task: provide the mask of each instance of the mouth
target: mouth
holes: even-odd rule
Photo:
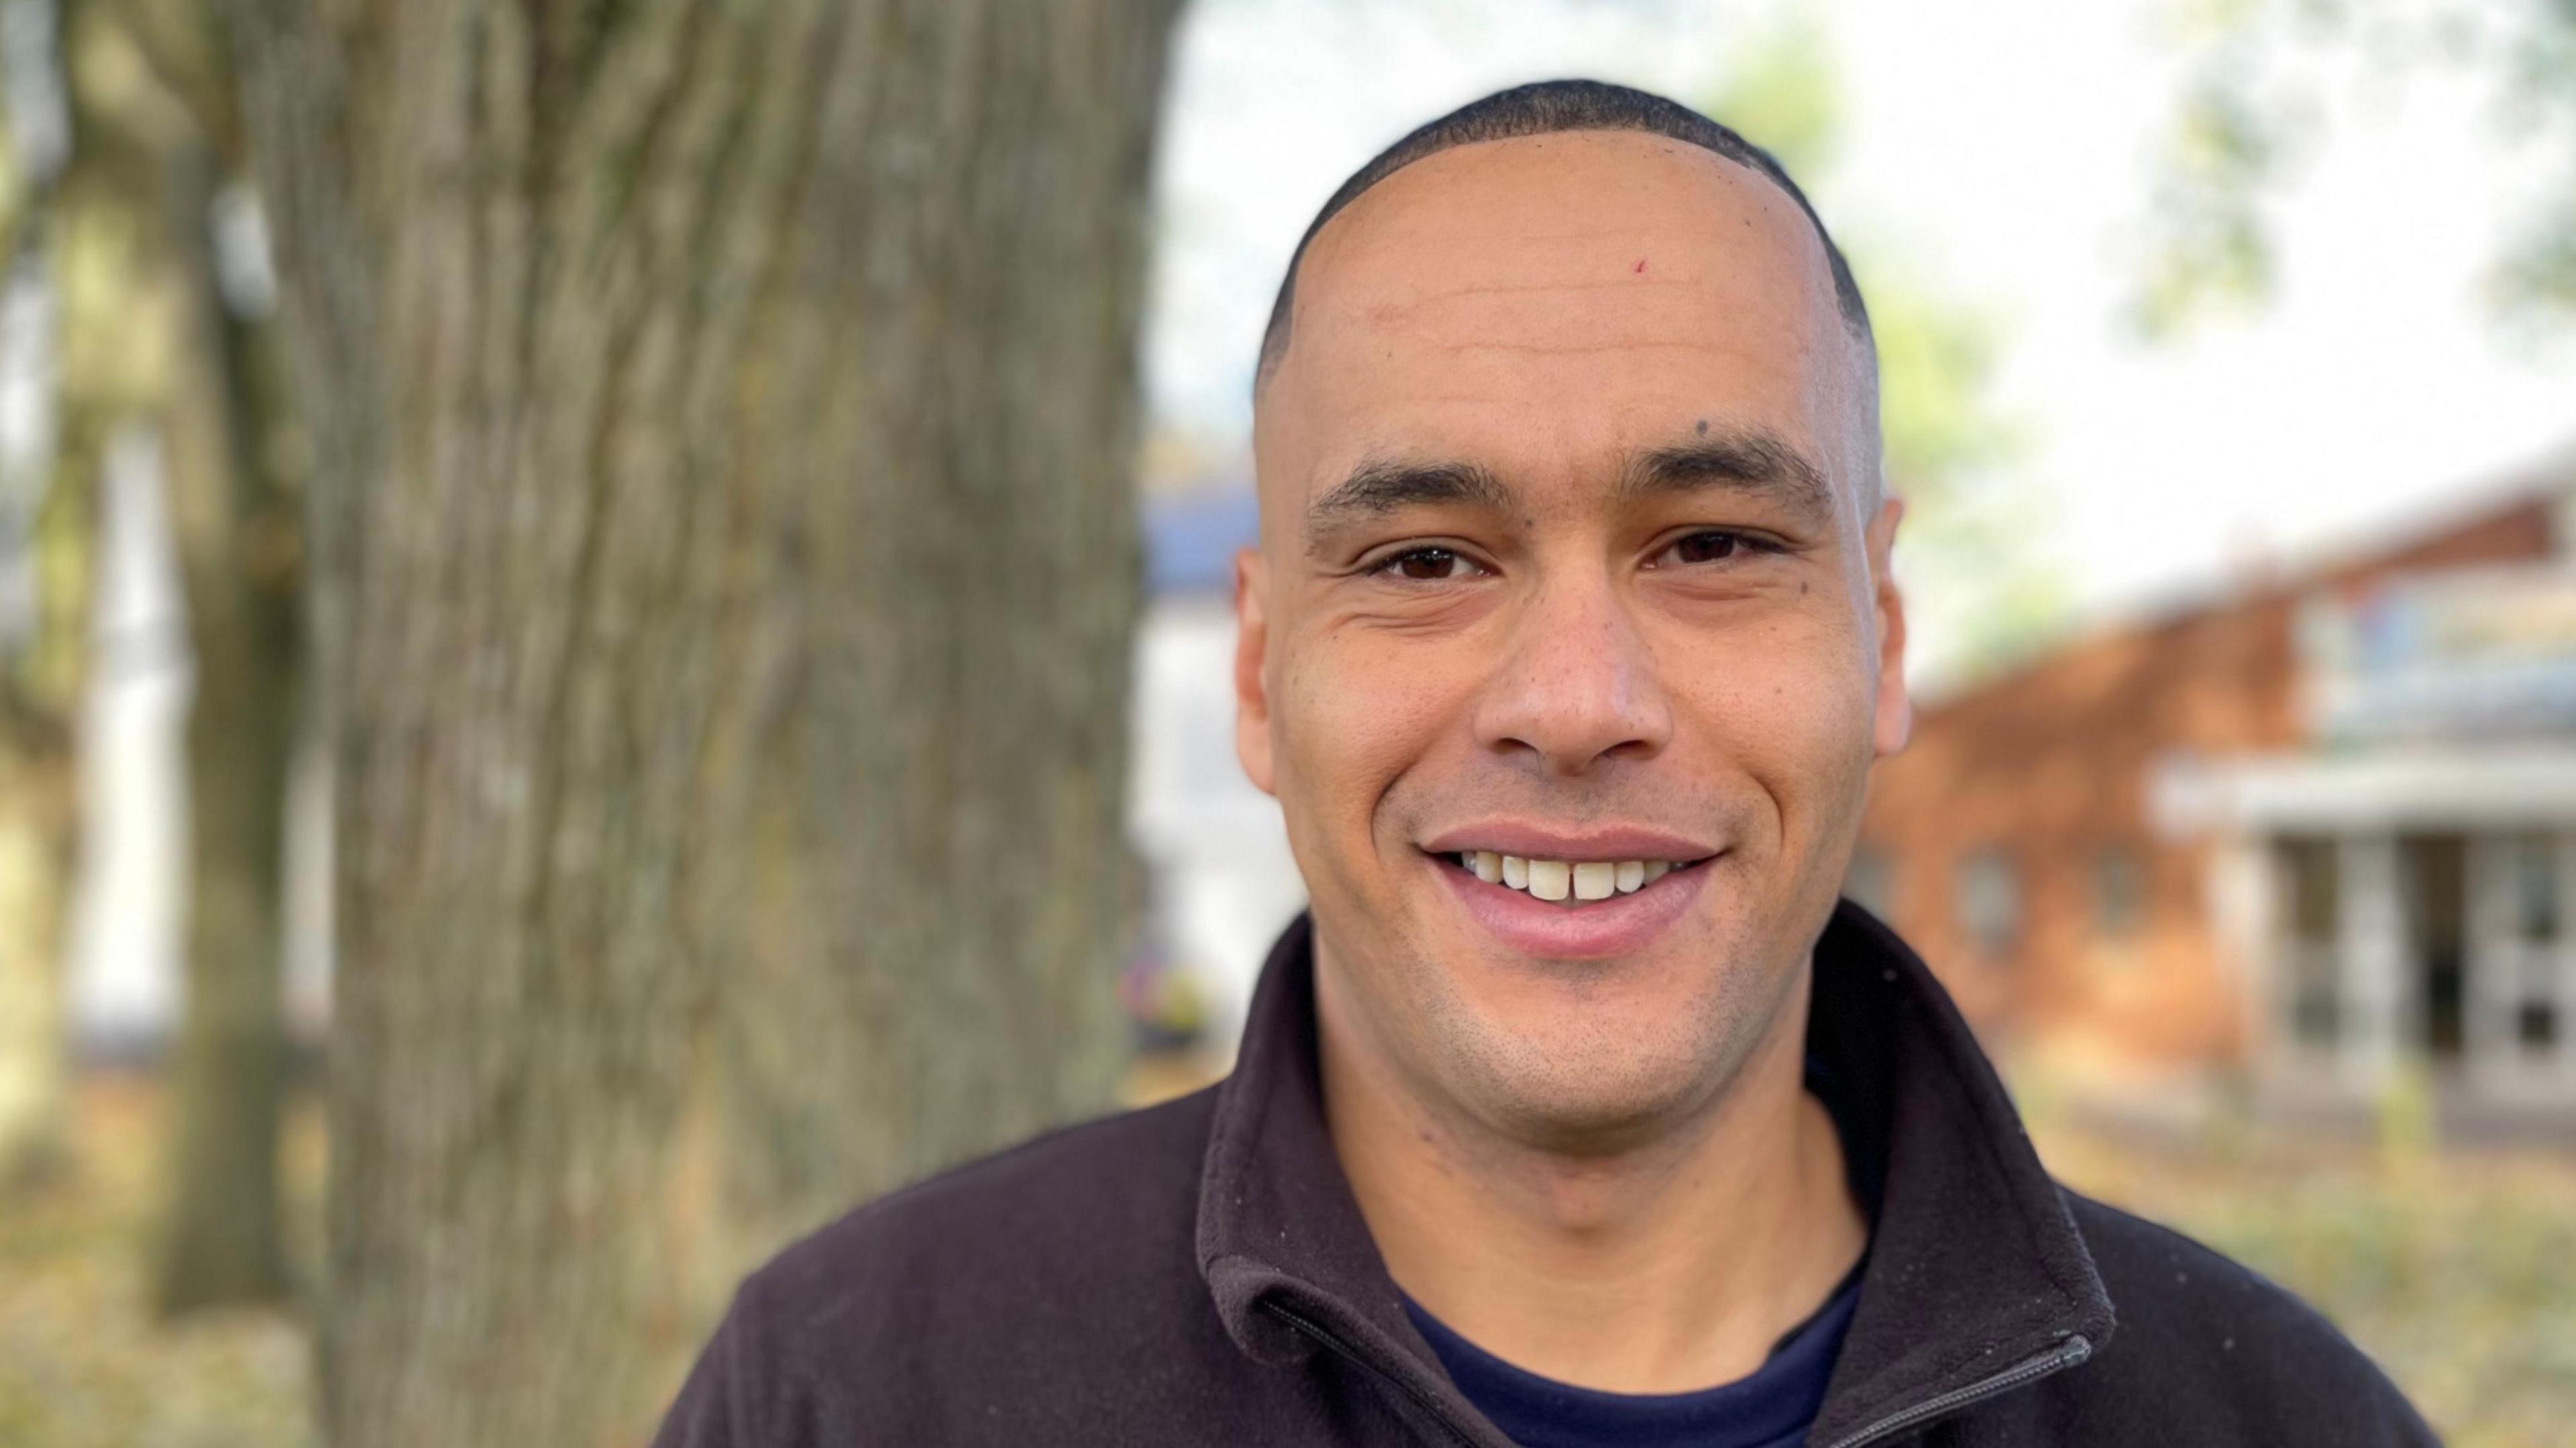
[[[1527,857],[1486,850],[1465,850],[1438,853],[1433,858],[1486,884],[1525,894],[1532,899],[1573,910],[1638,893],[1677,871],[1688,871],[1705,863],[1705,859],[1638,859],[1582,861]]]
[[[1497,850],[1451,849],[1422,854],[1474,927],[1512,956],[1545,961],[1605,961],[1638,955],[1688,915],[1724,853],[1686,858],[1571,859],[1507,854]]]

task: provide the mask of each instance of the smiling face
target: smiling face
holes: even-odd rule
[[[1312,902],[1325,1021],[1425,1098],[1526,1138],[1598,1142],[1708,1102],[1781,1018],[1849,860],[1871,759],[1903,744],[1902,623],[1885,564],[1897,506],[1876,499],[1877,450],[1868,355],[1837,312],[1823,246],[1793,201],[1755,173],[1697,147],[1641,133],[1589,131],[1466,145],[1419,160],[1382,181],[1318,231],[1301,264],[1289,345],[1261,394],[1255,424],[1263,542],[1239,563],[1238,750],[1254,781],[1278,797]]]

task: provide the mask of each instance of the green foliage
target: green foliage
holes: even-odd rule
[[[1882,424],[1890,479],[1908,498],[1945,498],[1968,477],[2015,463],[2023,451],[2020,427],[2000,412],[1990,393],[2003,348],[2003,329],[1991,312],[1954,297],[1939,280],[1901,266],[1894,255],[1869,246],[1852,263],[1865,284],[1880,356]]]
[[[2576,0],[2527,0],[2535,18],[2518,36],[2503,63],[2511,89],[2510,117],[2518,124],[2556,138],[2562,151],[2554,183],[2496,269],[2492,282],[2493,299],[2509,315],[2537,316],[2562,325],[2576,322]]]
[[[2499,310],[2508,314],[2535,313],[2565,321],[2576,320],[2576,178],[2571,178],[2564,198],[2553,212],[2535,220],[2522,240],[2502,259],[2492,280],[2491,295]]]
[[[2131,321],[2149,339],[2168,339],[2215,315],[2251,312],[2270,300],[2278,281],[2270,204],[2296,180],[2309,151],[2327,140],[2319,94],[2306,72],[2321,61],[2354,61],[2365,82],[2388,83],[2438,65],[2486,77],[2496,100],[2498,142],[2538,142],[2550,180],[2492,266],[2486,292],[2500,320],[2547,331],[2576,323],[2576,0],[2170,0],[2166,30],[2185,58],[2186,75],[2160,151],[2146,216]]]
[[[1792,12],[1786,19],[1757,35],[1732,67],[1712,113],[1767,150],[1804,184],[1829,171],[1839,149],[1845,112],[1838,66],[1828,38],[1815,22],[1813,12]]]
[[[2130,318],[2140,332],[2157,340],[2176,334],[2202,315],[2217,309],[2249,310],[2270,297],[2277,277],[2270,227],[2261,209],[2267,190],[2284,168],[2279,123],[2252,98],[2229,66],[2199,75],[2189,84],[2167,143],[2150,216],[2145,270]]]
[[[2000,409],[1992,393],[2008,336],[1993,311],[1960,299],[1928,271],[1904,264],[1902,252],[1869,244],[1865,233],[1851,261],[1870,301],[1881,360],[1881,412],[1889,487],[1909,504],[1899,565],[1915,602],[1919,633],[1931,636],[1933,668],[1952,684],[2008,666],[2055,639],[2072,613],[2071,590],[2037,545],[2047,508],[2025,471],[2029,439],[2024,423]]]

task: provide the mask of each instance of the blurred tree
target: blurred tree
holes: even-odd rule
[[[1888,243],[1869,215],[1837,210],[1835,232],[1867,300],[1879,351],[1884,464],[1891,491],[1909,505],[1899,558],[1908,586],[1917,661],[1948,682],[2003,666],[2045,642],[2068,615],[2068,592],[2037,549],[2041,503],[2015,470],[2025,448],[2020,426],[1994,399],[2004,327],[1989,309],[1964,296],[1913,249]],[[1812,11],[1790,11],[1753,35],[1718,87],[1708,112],[1773,153],[1810,192],[1832,184],[1845,114],[1836,55]]]
[[[2520,230],[2501,247],[2490,277],[2490,299],[2503,316],[2539,329],[2576,324],[2576,0],[2168,0],[2164,19],[2184,58],[2184,81],[2163,146],[2145,225],[2132,322],[2148,338],[2169,337],[2216,313],[2245,311],[2269,300],[2278,276],[2270,202],[2329,138],[2328,82],[2314,62],[2337,55],[2358,59],[2373,76],[2390,77],[2429,67],[2458,68],[2488,78],[2496,91],[2500,137],[2539,141],[2556,178],[2539,191]]]
[[[1111,988],[1125,927],[1121,826],[1129,636],[1138,601],[1133,499],[1135,357],[1150,144],[1174,0],[540,3],[227,0],[257,163],[274,225],[298,407],[313,450],[309,632],[335,764],[338,950],[330,1085],[333,1152],[321,1419],[337,1444],[613,1443],[641,1433],[743,1258],[869,1191],[1107,1101],[1120,1053]]]
[[[76,846],[78,709],[86,674],[95,508],[92,478],[68,449],[56,450],[55,282],[59,182],[70,138],[61,103],[59,51],[50,7],[13,0],[0,14],[0,81],[8,98],[5,171],[0,183],[0,386],[13,395],[0,438],[0,1186],[43,1176],[59,1162],[63,1146],[65,925]]]
[[[225,37],[200,0],[86,0],[74,14],[73,101],[86,133],[113,138],[132,159],[114,170],[128,179],[119,198],[165,279],[166,314],[155,319],[171,361],[157,405],[194,668],[187,732],[189,852],[183,1017],[173,1080],[174,1128],[156,1291],[164,1311],[283,1297],[288,1289],[277,1208],[280,1112],[289,1060],[281,1003],[286,794],[299,726],[300,499],[288,474],[290,445],[268,313],[267,259],[241,175],[246,159]],[[133,317],[104,335],[134,337],[146,319]]]
[[[95,490],[107,436],[121,428],[153,442],[136,452],[170,488],[195,666],[189,752],[191,865],[184,1020],[173,1087],[176,1126],[159,1295],[166,1308],[279,1297],[286,1290],[276,1216],[278,1108],[286,1055],[278,1000],[285,766],[295,738],[294,635],[296,511],[266,457],[277,414],[257,327],[225,284],[217,256],[222,153],[240,154],[216,32],[201,8],[181,0],[91,0],[61,7],[18,5],[16,45],[60,42],[61,153],[42,199],[60,230],[50,294],[62,317],[48,377],[63,421],[62,484],[53,490],[70,517]],[[109,638],[107,666],[144,669],[169,662],[161,639]],[[67,755],[77,692],[75,672],[56,666],[51,712]],[[55,936],[68,883],[56,868],[26,913]],[[54,783],[12,799],[69,818],[69,769],[56,769]],[[87,628],[87,594],[64,600],[48,589],[57,636]],[[24,1014],[60,1057],[60,1010]],[[64,525],[50,548],[76,551],[87,529]],[[22,688],[15,718],[39,717]],[[28,29],[31,10],[53,22]]]

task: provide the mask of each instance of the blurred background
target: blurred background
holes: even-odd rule
[[[640,1441],[739,1271],[855,1199],[1042,1126],[1221,1075],[1263,951],[1303,898],[1276,814],[1231,754],[1229,558],[1253,536],[1248,400],[1256,340],[1295,238],[1340,179],[1415,123],[1514,81],[1590,74],[1692,102],[1780,154],[1838,233],[1877,317],[1920,718],[1913,747],[1880,767],[1848,888],[1924,951],[2000,1058],[2050,1164],[2074,1185],[2195,1234],[2303,1293],[2372,1353],[2456,1444],[2564,1443],[2576,1400],[2576,11],[2558,0],[2138,0],[1931,7],[1890,0],[1084,0],[982,21],[923,5],[869,29],[819,7],[528,7],[0,0],[0,1441],[42,1446]]]

